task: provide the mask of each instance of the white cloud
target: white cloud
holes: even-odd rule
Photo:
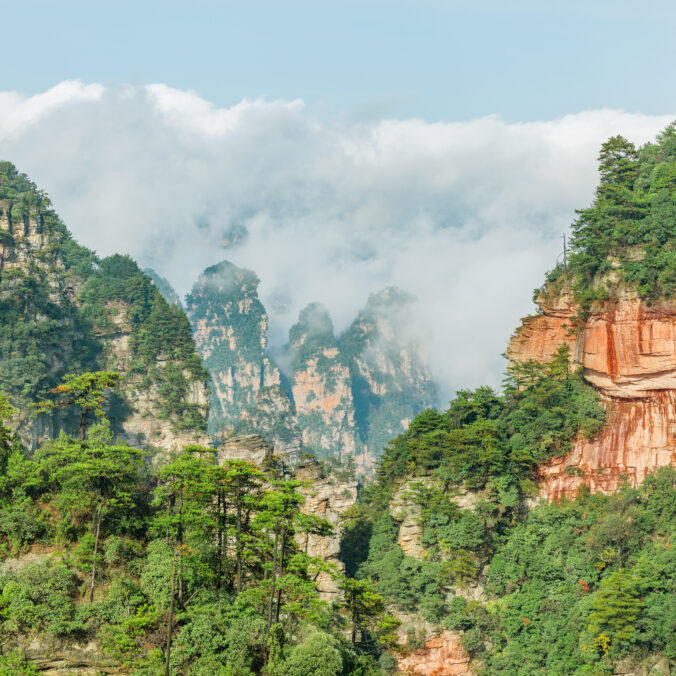
[[[561,236],[579,208],[589,203],[596,183],[596,157],[601,141],[618,132],[641,144],[650,139],[672,119],[606,110],[583,112],[551,121],[509,124],[494,116],[465,122],[431,123],[415,119],[361,123],[309,114],[302,102],[245,100],[229,108],[219,108],[192,92],[178,91],[163,85],[111,88],[67,81],[36,97],[0,92],[0,157],[11,160],[51,195],[57,209],[78,240],[103,255],[126,251],[164,275],[184,294],[204,267],[226,258],[255,270],[261,279],[261,296],[272,318],[273,341],[281,342],[303,305],[316,300],[328,306],[338,330],[346,327],[370,293],[393,283],[421,298],[421,314],[416,323],[444,392],[485,383],[498,384],[503,365],[499,356],[520,316],[533,309],[529,298],[559,254]],[[230,228],[245,226],[249,237],[227,251],[219,247]]]

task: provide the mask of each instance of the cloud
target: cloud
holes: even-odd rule
[[[56,208],[78,240],[102,254],[127,252],[169,279],[184,295],[204,268],[225,258],[254,270],[261,279],[261,297],[271,316],[272,343],[281,344],[302,307],[315,300],[327,305],[338,331],[346,327],[371,293],[393,284],[419,297],[419,315],[405,331],[419,334],[445,397],[457,388],[499,383],[506,341],[522,315],[532,310],[531,294],[561,251],[561,237],[578,209],[587,205],[594,193],[598,147],[608,136],[620,132],[638,144],[648,141],[673,118],[605,110],[582,112],[551,121],[510,124],[495,116],[462,122],[431,123],[416,119],[355,122],[338,116],[316,116],[299,101],[244,100],[230,108],[218,108],[195,93],[172,89],[164,85],[105,87],[65,81],[36,97],[0,92],[0,157],[12,161],[50,194]]]

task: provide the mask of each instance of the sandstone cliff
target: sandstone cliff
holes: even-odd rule
[[[208,431],[217,438],[223,439],[232,434],[254,432],[262,434],[273,444],[278,452],[297,451],[300,445],[300,436],[295,425],[294,413],[290,400],[281,386],[282,381],[280,372],[267,353],[267,316],[257,294],[258,280],[254,273],[225,261],[204,271],[187,298],[187,310],[193,325],[195,344],[211,377],[211,406]]]
[[[370,296],[366,305],[349,328],[340,338],[341,351],[349,365],[353,383],[353,395],[357,408],[357,423],[366,448],[360,464],[370,467],[389,441],[407,428],[413,417],[422,410],[435,404],[437,395],[425,357],[420,351],[418,343],[410,330],[415,321],[413,298],[395,287],[390,287]]]
[[[541,294],[537,300],[541,313],[524,319],[508,345],[507,356],[512,362],[548,360],[563,343],[569,346],[574,363],[582,368],[585,379],[600,392],[607,415],[606,427],[598,438],[590,441],[580,436],[571,452],[542,464],[539,470],[541,496],[550,499],[574,496],[580,486],[606,492],[614,491],[626,480],[635,485],[643,481],[647,474],[659,467],[676,463],[676,302],[666,300],[649,306],[630,290],[619,288],[613,301],[594,304],[588,313],[581,313],[570,291],[565,288],[553,294]]]
[[[461,645],[461,633],[450,631],[444,631],[439,634],[427,640],[424,647],[410,654],[400,657],[397,661],[397,668],[399,673],[423,676],[459,676],[465,674],[471,674],[470,665],[470,657]]]
[[[257,291],[259,281],[254,273],[225,261],[203,272],[187,301],[187,309],[192,321],[196,345],[211,376],[211,409],[208,431],[221,440],[232,434],[259,433],[279,451],[298,455],[301,450],[354,463],[359,473],[370,473],[386,442],[404,430],[417,412],[434,403],[436,393],[425,361],[414,340],[403,338],[401,327],[410,322],[412,299],[396,289],[388,289],[372,296],[351,327],[342,336],[336,336],[328,311],[315,302],[301,311],[298,322],[290,329],[288,343],[279,353],[279,363],[285,365],[283,374],[269,354],[267,333],[268,318]]]
[[[321,457],[330,455],[341,460],[357,457],[362,451],[362,444],[358,436],[355,419],[355,406],[352,391],[352,381],[349,367],[340,351],[329,314],[323,306],[315,303],[308,306],[300,313],[299,322],[290,329],[287,352],[292,372],[292,392],[305,449]]]

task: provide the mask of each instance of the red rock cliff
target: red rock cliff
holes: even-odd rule
[[[506,355],[512,361],[547,360],[564,344],[569,345],[575,363],[582,366],[585,379],[599,391],[608,414],[605,429],[595,440],[578,439],[571,453],[543,464],[539,469],[541,496],[551,500],[574,496],[581,484],[595,491],[609,492],[617,489],[625,479],[636,486],[649,474],[658,467],[676,463],[676,303],[664,303],[648,306],[632,292],[620,293],[617,300],[594,309],[584,321],[576,322],[577,308],[570,294],[565,292],[552,299],[541,296],[537,301],[543,313],[525,318],[510,342]]]

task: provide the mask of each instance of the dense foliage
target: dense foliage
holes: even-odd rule
[[[597,435],[605,418],[593,390],[569,369],[565,348],[548,364],[526,363],[510,370],[502,397],[487,388],[460,392],[445,413],[428,409],[416,417],[407,431],[392,442],[380,462],[375,484],[367,488],[350,521],[341,551],[349,573],[361,579],[374,581],[375,589],[402,613],[418,614],[437,627],[464,631],[463,644],[484,674],[611,674],[618,659],[676,661],[675,601],[676,558],[676,471],[666,467],[638,489],[626,488],[612,496],[581,494],[576,501],[526,509],[524,502],[533,489],[533,470],[538,462],[566,452],[577,434]],[[419,525],[422,556],[404,552],[399,537],[401,520],[412,516]],[[412,648],[419,638],[414,628],[409,630]],[[471,600],[480,591],[484,601]]]
[[[568,265],[560,265],[549,275],[548,282],[555,285],[565,278],[572,280],[576,298],[584,308],[596,300],[607,300],[618,282],[633,286],[643,298],[650,302],[673,295],[676,290],[676,123],[672,123],[656,137],[656,141],[638,149],[621,135],[613,137],[603,144],[599,157],[600,182],[592,205],[578,212],[578,218],[574,224]]]
[[[136,384],[153,393],[159,415],[178,428],[199,430],[205,427],[205,412],[188,401],[188,389],[195,380],[204,382],[207,376],[195,351],[189,323],[181,308],[166,302],[157,288],[128,256],[114,256],[101,260],[92,252],[76,243],[52,208],[49,198],[9,162],[0,162],[0,369],[0,385],[27,414],[34,402],[56,387],[64,375],[105,369],[125,371],[129,386],[123,383],[115,400],[120,418],[125,410],[124,400]],[[132,363],[112,364],[110,343],[120,331],[128,331]]]
[[[316,581],[318,574],[333,574],[340,585],[341,574],[322,560],[308,555],[302,545],[308,536],[326,536],[333,528],[321,517],[301,512],[304,483],[279,476],[273,465],[267,474],[246,461],[232,460],[217,465],[213,449],[193,446],[157,471],[143,461],[143,452],[114,441],[106,420],[92,426],[87,440],[76,440],[63,433],[28,458],[2,425],[4,469],[0,484],[0,554],[5,562],[0,578],[0,626],[5,644],[21,648],[26,637],[41,633],[63,642],[95,640],[107,655],[136,674],[201,673],[289,675],[381,674],[374,657],[392,640],[391,630],[397,623],[387,616],[384,601],[368,584],[356,584],[345,599],[331,606],[320,598]],[[16,673],[33,673],[18,653],[10,653],[0,668],[14,666]],[[360,630],[347,639],[344,632],[350,618],[355,618]],[[12,409],[4,407],[3,415],[12,415]]]

